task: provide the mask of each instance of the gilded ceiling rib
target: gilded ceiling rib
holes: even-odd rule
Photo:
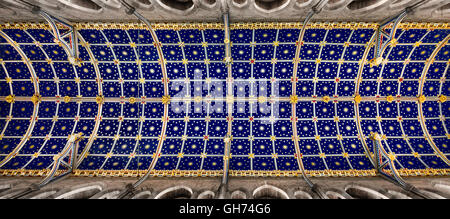
[[[290,98],[281,98],[281,101],[293,101],[297,102],[302,101],[351,101],[355,101],[355,109],[359,125],[358,134],[359,132],[361,141],[365,142],[365,137],[362,133],[362,130],[360,126],[359,107],[357,103],[365,101],[375,101],[379,102],[384,101],[390,102],[395,101],[410,101],[414,102],[418,101],[420,106],[418,114],[422,116],[423,122],[421,122],[421,126],[426,129],[424,116],[419,112],[423,112],[421,101],[440,101],[443,96],[422,98],[410,97],[394,97],[390,96],[384,97],[361,97],[358,93],[360,84],[362,80],[361,76],[364,66],[367,61],[366,51],[364,57],[360,63],[357,82],[357,88],[355,92],[357,95],[354,97],[330,97],[327,100],[325,97],[307,98],[300,97],[294,98],[293,96]],[[68,97],[75,101],[81,101],[92,102],[94,101],[102,103],[107,102],[125,102],[127,101],[131,103],[131,99],[127,100],[119,98],[106,98],[104,97],[99,99],[94,97]],[[166,96],[162,98],[144,99],[137,97],[133,101],[157,102],[168,103],[170,102],[170,97]],[[36,102],[45,101],[61,101],[61,97],[43,97],[33,96],[33,100]],[[247,172],[243,171],[236,171],[230,170],[230,174],[249,174],[260,175],[268,174],[270,173],[263,173],[260,171]],[[432,62],[427,62],[426,67],[422,73],[421,82],[421,90],[423,90],[423,85],[426,80],[426,74]],[[105,171],[101,174],[117,174],[125,176],[130,172],[128,171],[119,172],[109,171]],[[318,172],[306,171],[307,174],[314,175],[329,175],[326,171]],[[279,175],[288,174],[290,171],[271,171],[270,174]],[[194,175],[198,173],[201,175],[201,173],[195,171],[187,172],[181,172],[171,172],[175,174],[190,174]],[[15,97],[15,100],[20,101],[30,101],[32,97]],[[444,172],[417,172],[415,173],[428,174],[448,174],[445,169]],[[336,175],[347,175],[353,173],[349,171],[350,172],[332,172]],[[427,130],[423,132],[428,135],[427,140],[429,141],[433,141],[432,137]],[[80,175],[94,173],[91,171],[83,172],[79,170]],[[157,175],[162,172],[156,170],[154,171],[147,171]],[[434,60],[434,58],[440,50],[435,50],[432,55]],[[365,50],[369,51],[372,44],[373,43],[369,43]],[[442,48],[447,42],[441,42],[438,47]],[[362,175],[368,172],[361,171],[360,172],[355,172]],[[409,174],[407,171],[400,171],[401,174]],[[214,174],[214,172],[207,171],[202,173]],[[243,98],[247,101],[252,101],[252,98]],[[233,98],[233,101],[241,100],[238,98]],[[165,176],[169,176],[168,172],[164,172]],[[96,61],[90,61],[96,66]],[[101,81],[100,77],[96,78]],[[190,98],[191,101],[195,99]],[[17,171],[18,174],[21,171]],[[446,39],[448,40],[448,35]]]
[[[154,47],[157,49],[158,57],[158,62],[161,67],[163,77],[164,95],[161,99],[161,101],[164,106],[164,111],[162,121],[163,122],[160,136],[158,138],[158,144],[152,160],[147,170],[143,176],[139,180],[133,184],[128,184],[126,189],[119,194],[119,198],[123,198],[131,193],[150,176],[158,160],[161,155],[162,146],[166,136],[167,123],[169,119],[168,114],[168,110],[171,99],[169,95],[169,89],[168,87],[169,79],[167,75],[166,62],[162,49],[162,44],[159,40],[151,24],[148,20],[135,10],[136,9],[124,1],[120,1],[122,5],[128,9],[127,13],[135,15],[139,20],[145,24],[144,27],[150,32],[153,42]]]
[[[298,119],[296,113],[296,106],[298,102],[298,97],[297,93],[296,84],[298,81],[297,73],[298,71],[298,66],[300,62],[300,55],[301,47],[304,42],[303,40],[305,32],[312,17],[321,11],[323,7],[328,1],[326,0],[322,0],[315,5],[308,14],[302,25],[296,45],[293,70],[291,81],[292,87],[292,95],[290,96],[291,110],[292,114],[291,118],[294,144],[296,154],[295,155],[298,165],[302,173],[302,177],[315,193],[322,199],[329,199],[322,190],[319,185],[312,182],[307,176],[303,162],[303,155],[300,150],[299,143],[299,139],[297,127],[297,123]]]
[[[359,104],[362,100],[362,98],[359,93],[360,88],[360,84],[362,81],[362,76],[363,70],[367,62],[367,58],[371,48],[376,39],[376,35],[374,32],[370,40],[366,45],[366,49],[365,50],[362,58],[359,65],[358,74],[356,78],[355,94],[354,101],[355,116],[357,129],[358,133],[358,137],[360,140],[367,158],[368,158],[372,165],[373,167],[375,164],[374,159],[372,154],[369,152],[371,151],[366,141],[366,138],[362,130],[361,123],[361,118],[359,114]]]
[[[423,114],[423,103],[426,99],[426,98],[423,94],[424,82],[425,84],[427,73],[436,56],[442,48],[446,45],[447,45],[448,41],[450,38],[450,33],[446,38],[439,43],[436,48],[427,60],[420,79],[418,101],[418,109],[419,119],[422,129],[427,140],[432,148],[435,152],[437,156],[441,158],[447,165],[450,165],[450,161],[449,160],[442,151],[439,150],[429,132],[425,122],[425,118]]]
[[[90,135],[86,144],[79,156],[80,156],[76,163],[75,164],[75,168],[78,168],[79,166],[82,162],[87,156],[92,145],[97,136],[97,134],[102,118],[102,113],[104,102],[103,92],[102,87],[102,77],[98,67],[98,62],[92,52],[89,46],[81,35],[82,34],[76,33],[78,34],[78,38],[83,46],[84,46],[90,58],[90,61],[94,67],[94,69],[96,76],[96,81],[98,89],[98,94],[96,98],[96,101],[98,105],[97,114],[96,118],[95,119],[95,124],[91,135]]]
[[[37,77],[33,67],[29,59],[16,42],[12,40],[9,36],[0,29],[0,34],[21,56],[23,61],[27,66],[29,70],[31,77],[32,82],[34,86],[34,95],[31,99],[34,104],[33,112],[30,120],[30,124],[26,132],[19,143],[12,152],[7,155],[0,163],[0,167],[4,166],[5,164],[18,154],[18,153],[31,136],[34,127],[37,119],[40,100],[41,96],[39,93],[39,85]]]
[[[5,66],[5,64],[1,59],[0,61],[1,67],[2,67],[5,73],[6,77],[6,83],[7,83],[9,87],[10,93],[11,94],[6,97],[4,97],[7,102],[10,103],[9,115],[7,116],[6,121],[6,122],[3,129],[0,133],[0,138],[1,140],[4,136],[4,132],[5,133],[10,122],[12,117],[13,108],[15,100],[15,96],[13,91],[12,80]],[[0,98],[1,99],[3,99],[3,97]]]
[[[224,36],[225,55],[224,62],[227,68],[227,77],[226,82],[227,90],[226,94],[227,110],[227,133],[224,137],[224,145],[223,170],[223,174],[221,183],[218,190],[219,198],[223,200],[228,189],[229,168],[230,164],[231,155],[230,151],[233,137],[232,134],[233,109],[234,101],[231,101],[231,97],[233,97],[233,87],[232,64],[231,50],[230,29],[230,24],[228,12],[223,14],[224,30]]]

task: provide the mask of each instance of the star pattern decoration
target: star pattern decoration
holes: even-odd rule
[[[435,50],[450,34],[449,29],[400,29],[383,56],[384,62],[378,66],[370,66],[374,48],[366,46],[375,30],[361,28],[351,29],[329,28],[307,29],[303,41],[298,44],[299,29],[232,29],[230,35],[232,78],[228,78],[223,29],[202,29],[156,30],[164,59],[160,59],[157,46],[146,29],[81,29],[80,34],[85,42],[79,49],[82,65],[71,66],[63,49],[52,41],[50,31],[43,29],[1,29],[26,56],[26,61],[5,38],[0,38],[0,112],[0,161],[23,142],[23,148],[0,169],[48,169],[53,164],[53,158],[64,146],[69,136],[82,131],[86,137],[80,143],[79,153],[90,143],[91,147],[78,169],[85,170],[145,170],[157,155],[156,170],[223,170],[225,137],[231,131],[230,170],[271,171],[295,171],[299,169],[293,140],[298,139],[302,159],[307,170],[367,170],[373,168],[363,150],[364,143],[371,147],[368,137],[372,131],[382,134],[384,146],[394,159],[398,169],[444,169],[449,167],[435,152],[433,146],[449,158],[450,153],[449,130],[450,105],[446,97],[450,95],[450,81],[448,77],[450,54],[450,46],[447,42],[440,49]],[[37,81],[40,100],[38,110],[30,99],[35,93],[33,81]],[[295,50],[301,44],[299,60],[295,60]],[[27,61],[31,64],[36,77],[31,76]],[[295,61],[298,66],[295,79],[293,73]],[[293,121],[297,125],[296,137],[293,131]],[[158,146],[162,147],[161,154],[155,154]],[[226,89],[230,83],[234,84],[231,90]],[[233,117],[227,117],[230,109]],[[37,109],[37,117],[32,116]],[[228,121],[232,124],[228,131]]]

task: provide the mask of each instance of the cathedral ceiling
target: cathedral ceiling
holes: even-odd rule
[[[297,23],[240,23],[230,25],[231,63],[231,74],[227,69],[224,26],[220,23],[200,24],[153,24],[160,44],[155,44],[150,33],[143,25],[136,23],[76,23],[80,36],[79,56],[82,62],[78,65],[71,65],[64,50],[55,42],[48,26],[43,24],[20,23],[1,25],[0,52],[0,161],[6,161],[1,168],[3,174],[24,173],[38,175],[50,167],[70,136],[80,132],[84,134],[78,153],[84,155],[76,175],[123,175],[145,171],[153,160],[157,159],[154,170],[161,175],[220,175],[223,168],[225,142],[230,138],[230,172],[235,175],[296,175],[299,169],[297,158],[301,157],[306,170],[312,175],[374,175],[373,168],[364,150],[372,148],[370,134],[377,131],[382,137],[382,143],[402,174],[448,174],[450,105],[446,98],[450,93],[448,74],[450,55],[450,32],[447,24],[402,23],[384,54],[384,61],[376,67],[368,63],[374,56],[374,23],[311,23],[306,31],[302,42],[297,41],[301,26]],[[299,59],[295,58],[296,48],[301,46]],[[300,148],[300,154],[295,151],[295,144]],[[10,154],[19,147],[18,153]]]

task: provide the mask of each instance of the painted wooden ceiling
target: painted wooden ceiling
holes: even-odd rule
[[[55,43],[49,30],[45,28],[2,28],[1,32],[15,42],[8,42],[5,37],[0,38],[0,161],[22,144],[20,152],[0,168],[4,170],[41,170],[50,168],[54,161],[53,157],[61,151],[70,135],[83,131],[85,137],[80,144],[80,153],[89,143],[90,149],[78,169],[111,171],[146,170],[153,158],[159,156],[155,169],[170,171],[219,171],[223,169],[224,141],[228,127],[228,120],[232,119],[232,135],[230,170],[243,172],[274,171],[286,172],[299,170],[295,156],[301,156],[306,170],[319,172],[336,171],[360,171],[373,169],[362,146],[373,147],[368,137],[372,131],[383,135],[383,145],[395,160],[396,168],[404,170],[448,169],[450,137],[448,130],[450,111],[450,104],[445,98],[450,95],[449,65],[450,51],[448,28],[404,28],[397,31],[396,38],[383,55],[385,61],[378,66],[370,66],[367,61],[373,58],[373,47],[368,46],[375,31],[371,28],[349,28],[339,27],[307,29],[302,44],[299,61],[294,59],[300,29],[287,27],[267,28],[231,28],[232,79],[226,77],[224,29],[205,26],[197,28],[156,29],[165,60],[160,60],[149,31],[142,28],[95,28],[91,25],[79,30],[85,44],[79,47],[82,65],[70,65],[63,49]],[[161,101],[166,88],[171,99],[167,116]],[[166,63],[168,81],[164,79],[160,63]],[[233,96],[227,95],[227,83],[233,83]],[[227,113],[229,100],[233,102],[232,118]],[[35,105],[30,98],[37,93],[42,96]],[[301,154],[295,154],[294,140],[299,142]],[[297,96],[294,115],[291,102],[293,93]],[[297,78],[293,78],[293,65],[298,61]],[[14,103],[8,103],[4,98],[14,94]],[[155,154],[157,144],[162,144],[161,154]],[[101,107],[97,102],[100,93],[103,97]],[[19,53],[20,49],[26,55],[24,60]]]

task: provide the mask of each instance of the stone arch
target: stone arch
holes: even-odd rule
[[[201,1],[202,5],[209,7],[207,8],[211,8],[215,6],[216,6],[217,2],[216,0],[203,0]]]
[[[407,7],[416,2],[417,1],[411,0],[394,0],[394,2],[393,0],[389,6],[390,9],[399,10],[403,9]]]
[[[327,191],[325,194],[327,195],[329,199],[347,199],[347,197],[346,197],[342,194],[339,193],[335,191]]]
[[[255,8],[263,12],[270,13],[276,11],[282,10],[282,9],[286,8],[287,4],[288,6],[290,2],[290,0],[254,0],[254,4]]]
[[[352,197],[358,199],[389,199],[388,197],[382,194],[381,193],[369,188],[357,185],[347,185],[344,190]]]
[[[281,189],[277,187],[269,185],[264,185],[257,188],[253,191],[253,198],[256,199],[289,199],[289,197],[287,193]]]
[[[313,197],[307,192],[300,190],[296,191],[294,193],[294,198],[297,199],[313,199]]]
[[[436,191],[429,189],[420,189],[420,191],[426,195],[427,195],[433,199],[448,199],[445,197],[441,194]]]
[[[230,196],[231,199],[247,199],[247,194],[244,192],[240,190],[236,190],[232,192]]]
[[[87,184],[68,189],[65,189],[51,196],[52,198],[57,199],[88,199],[95,195],[103,190],[104,185],[97,183],[95,184]]]
[[[435,189],[442,192],[450,195],[450,184],[443,182],[433,182],[433,185],[434,189]]]
[[[193,193],[192,189],[188,187],[184,186],[175,186],[166,189],[162,191],[155,196],[155,199],[189,199],[192,197]]]
[[[11,189],[13,185],[10,183],[3,183],[1,184],[0,185],[0,194],[5,191]]]
[[[89,198],[90,199],[116,199],[119,194],[120,194],[121,190],[119,189],[108,189],[100,192]]]
[[[153,8],[153,2],[152,4],[151,0],[133,0],[133,6],[137,7],[136,8],[148,10],[152,10]]]
[[[355,13],[369,13],[377,11],[385,7],[388,7],[390,3],[390,0],[353,0],[352,2],[347,5],[347,9]]]
[[[53,195],[54,194],[55,194],[59,191],[56,189],[47,189],[49,190],[40,191],[34,194],[29,195],[25,198],[28,199],[49,199],[49,197]]]
[[[142,191],[133,196],[131,199],[150,199],[152,194],[152,192],[148,190],[144,190],[146,191]]]
[[[393,190],[389,190],[386,192],[390,195],[390,199],[413,199],[410,196],[400,191]]]
[[[0,194],[0,199],[9,199],[18,194],[25,191],[26,190],[28,190],[28,187],[21,187],[17,188],[12,188],[5,191],[1,193]]]
[[[295,0],[295,6],[300,9],[302,9],[313,4],[314,3],[318,3],[314,0]]]
[[[58,0],[58,2],[66,7],[84,12],[91,13],[99,13],[103,11],[103,8],[92,1],[78,0]]]
[[[242,8],[246,6],[248,6],[248,0],[232,0],[232,5],[238,8]]]
[[[327,4],[324,7],[324,9],[330,11],[334,10],[338,10],[342,8],[347,6],[348,4],[352,2],[352,0],[329,0]]]
[[[213,199],[215,197],[215,193],[209,190],[207,190],[202,192],[198,195],[197,199]]]
[[[102,0],[90,0],[94,3],[103,8],[109,9],[116,10],[122,7],[122,5],[118,2],[120,1]]]
[[[197,6],[197,1],[189,0],[157,0],[155,1],[159,6],[159,7],[165,10],[181,15],[185,15],[193,12],[194,10]]]
[[[442,6],[437,9],[436,10],[437,13],[447,14],[447,16],[449,12],[450,14],[450,3],[448,3]]]

